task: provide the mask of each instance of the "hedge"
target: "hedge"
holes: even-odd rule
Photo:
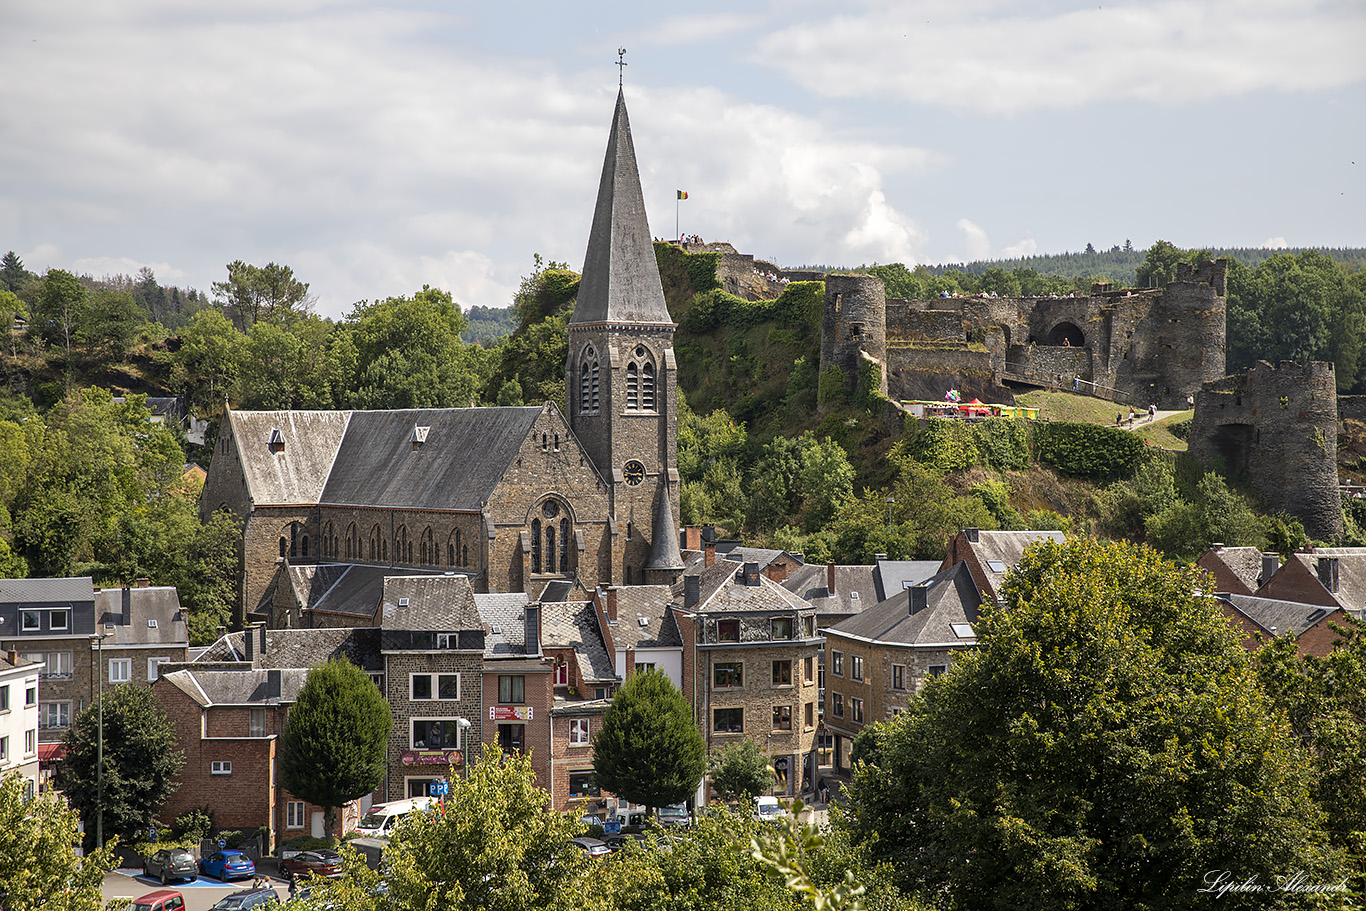
[[[1131,432],[1102,425],[1064,422],[1052,422],[1038,425],[1035,432],[1035,443],[1040,461],[1054,466],[1060,473],[1080,478],[1104,481],[1127,476],[1135,469],[1145,450],[1145,444],[1141,438]]]

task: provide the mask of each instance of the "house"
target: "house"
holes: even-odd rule
[[[239,613],[267,620],[277,608],[275,593],[297,565],[323,562],[360,564],[389,570],[451,571],[467,574],[476,593],[522,592],[535,601],[552,582],[569,581],[590,590],[600,584],[669,584],[683,570],[678,531],[676,362],[672,343],[675,325],[665,303],[645,210],[624,96],[618,94],[575,309],[567,324],[566,414],[556,406],[348,411],[230,412],[222,425],[200,503],[203,516],[225,508],[242,522],[243,593]]]
[[[824,725],[834,737],[834,768],[848,769],[848,747],[867,724],[886,720],[905,709],[909,697],[919,692],[926,680],[946,673],[957,652],[977,646],[975,626],[983,599],[966,560],[946,567],[930,579],[908,587],[832,627],[825,628],[826,679]]]
[[[25,778],[25,794],[31,799],[38,791],[41,780],[39,754],[39,673],[42,665],[25,659],[15,651],[0,653],[0,781],[16,771]]]
[[[1264,642],[1278,636],[1288,635],[1295,639],[1300,654],[1324,657],[1332,650],[1338,634],[1332,627],[1346,625],[1347,612],[1343,608],[1232,593],[1216,595],[1224,613],[1243,635],[1243,645],[1249,651],[1257,651]]]
[[[554,700],[550,710],[550,789],[553,807],[565,811],[582,805],[589,812],[605,812],[616,805],[610,796],[599,789],[593,776],[592,740],[622,678],[616,671],[613,653],[607,646],[601,621],[605,615],[598,589],[593,600],[542,603],[543,649],[552,666]]]
[[[40,740],[49,743],[61,741],[76,714],[89,706],[101,685],[146,685],[156,680],[161,663],[186,661],[189,637],[175,587],[139,587],[96,590],[89,577],[49,579],[0,579],[0,651],[15,651],[27,660],[41,665]]]
[[[1275,553],[1264,553],[1254,547],[1228,547],[1216,542],[1197,559],[1196,565],[1207,571],[1212,578],[1210,590],[1214,592],[1247,595],[1253,595],[1260,586],[1274,575],[1280,566],[1279,555]]]
[[[1064,542],[1065,536],[1061,531],[1004,531],[965,529],[950,537],[946,556],[940,568],[947,568],[959,562],[965,562],[984,600],[993,603],[1001,603],[1001,589],[1007,573],[1018,564],[1026,548],[1041,541]]]

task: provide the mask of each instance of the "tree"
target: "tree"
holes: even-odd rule
[[[985,606],[977,625],[980,649],[963,657],[884,728],[878,763],[855,771],[849,819],[857,838],[878,859],[891,863],[899,884],[926,894],[945,895],[958,907],[1067,908],[1193,907],[1212,870],[1271,884],[1297,870],[1317,883],[1337,883],[1345,873],[1341,852],[1328,846],[1309,790],[1312,776],[1287,728],[1259,686],[1251,663],[1193,567],[1180,569],[1143,546],[1079,540],[1031,547],[1004,585],[1004,607]],[[1231,907],[1267,907],[1263,894],[1224,894]],[[1277,894],[1287,904],[1298,896]]]
[[[73,340],[84,324],[88,296],[85,288],[75,276],[63,270],[51,269],[44,276],[39,287],[33,310],[33,321],[40,336],[50,344],[61,344],[66,354],[70,355]]]
[[[57,785],[72,807],[82,815],[88,842],[94,838],[98,809],[103,808],[103,831],[133,841],[154,819],[158,808],[178,785],[176,778],[184,761],[173,725],[148,688],[130,685],[105,685],[103,692],[103,798],[100,802],[98,768],[100,709],[98,700],[79,713],[63,741],[65,757],[57,769]]]
[[[392,726],[390,709],[380,690],[363,670],[340,658],[312,668],[296,702],[289,713],[281,743],[281,769],[284,786],[297,797],[325,808],[325,826],[330,838],[334,831],[337,808],[372,791],[384,777],[388,739]]]
[[[687,701],[665,674],[655,669],[633,673],[614,697],[593,740],[595,778],[599,786],[635,803],[644,804],[651,813],[658,807],[682,803],[693,796],[706,767],[706,748]]]
[[[753,740],[747,739],[713,751],[709,759],[709,775],[712,788],[725,800],[735,802],[745,802],[770,791],[774,782],[774,775],[767,757]]]
[[[19,256],[13,251],[9,251],[0,258],[0,288],[17,294],[32,276],[24,266]]]
[[[102,904],[102,884],[105,873],[114,866],[113,844],[83,857],[77,856],[74,847],[79,839],[78,814],[52,795],[44,795],[35,800],[26,798],[26,779],[16,771],[0,779],[0,905],[13,911],[100,911]]]
[[[227,265],[228,281],[212,283],[212,290],[216,300],[241,332],[247,332],[261,320],[286,326],[311,312],[314,300],[309,294],[309,285],[296,279],[291,268],[272,262],[263,267],[257,267],[238,260]]]

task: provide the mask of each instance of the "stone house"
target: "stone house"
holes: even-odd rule
[[[39,739],[51,744],[62,740],[74,717],[91,703],[101,685],[146,685],[156,680],[162,663],[186,661],[189,635],[174,587],[146,587],[95,590],[90,577],[0,580],[0,650],[13,651],[40,666]]]
[[[919,692],[925,681],[946,672],[959,651],[977,646],[975,625],[983,599],[966,562],[957,562],[922,583],[912,585],[834,626],[824,629],[826,658],[824,727],[833,735],[834,768],[847,769],[851,743],[867,724],[887,720],[905,709],[909,697]]]
[[[1040,541],[1064,542],[1065,536],[1061,531],[1007,531],[964,529],[950,537],[946,556],[940,568],[947,568],[958,562],[965,562],[982,597],[986,602],[1001,603],[1000,590],[1007,572],[1018,563],[1027,547]]]
[[[23,658],[15,651],[0,653],[0,781],[16,771],[26,779],[26,793],[30,798],[37,793],[41,782],[39,754],[39,676],[41,665]]]
[[[542,604],[543,648],[551,663],[554,699],[550,712],[550,775],[552,806],[562,811],[581,807],[587,812],[604,812],[616,804],[608,793],[601,791],[594,780],[592,740],[622,678],[616,673],[612,651],[607,648],[602,623],[601,589],[595,591],[596,601],[568,601]]]

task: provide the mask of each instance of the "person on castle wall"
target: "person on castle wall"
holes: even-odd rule
[[[1194,404],[1193,399],[1193,395],[1188,394],[1186,398],[1187,409],[1192,409]]]
[[[1079,377],[1074,375],[1073,382],[1072,384],[1074,392],[1079,391]]]
[[[1129,424],[1131,427],[1134,423],[1136,416],[1135,409],[1131,406],[1129,413]]]
[[[1070,343],[1070,339],[1064,337],[1063,342],[1063,347],[1071,347]]]

